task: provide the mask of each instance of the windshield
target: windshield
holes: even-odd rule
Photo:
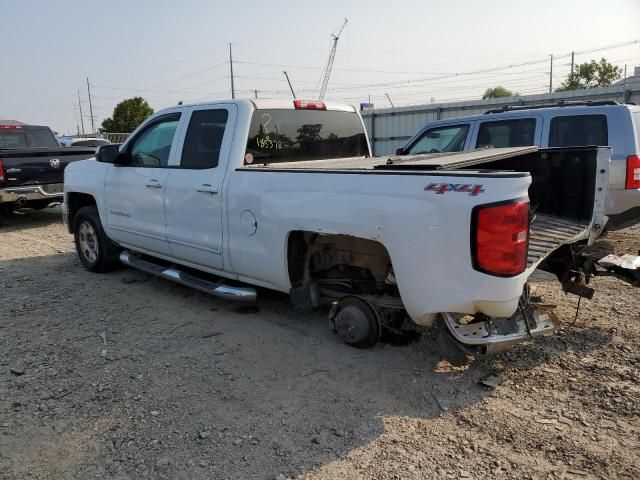
[[[255,110],[251,122],[244,164],[302,161],[363,156],[369,156],[369,150],[363,125],[358,115],[354,112],[348,112],[313,110],[293,110],[283,109],[279,110]]]

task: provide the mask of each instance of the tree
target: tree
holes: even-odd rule
[[[513,92],[501,86],[495,86],[497,87],[487,89],[484,93],[481,99],[499,98],[506,97],[519,96],[519,92]]]
[[[608,62],[604,57],[598,62],[595,60],[577,65],[574,72],[569,74],[565,82],[555,91],[562,91],[602,87],[610,86],[613,82],[621,77],[622,69]]]
[[[124,100],[115,106],[112,117],[106,118],[102,123],[102,131],[109,133],[130,133],[149,116],[155,112],[142,97],[135,97]]]

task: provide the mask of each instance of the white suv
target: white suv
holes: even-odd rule
[[[468,151],[485,147],[507,147],[537,145],[544,148],[551,147],[586,146],[611,146],[613,151],[611,158],[606,213],[609,218],[607,228],[613,231],[640,222],[640,106],[624,105],[609,101],[599,102],[567,102],[555,105],[531,106],[511,106],[489,111],[481,115],[445,119],[428,123],[399,150],[397,154],[413,154]]]

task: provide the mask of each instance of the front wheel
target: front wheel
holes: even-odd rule
[[[77,253],[84,267],[88,270],[94,272],[106,272],[115,268],[118,264],[118,259],[119,249],[106,235],[102,226],[97,210],[95,206],[88,206],[80,209],[77,213],[74,220],[74,237]]]

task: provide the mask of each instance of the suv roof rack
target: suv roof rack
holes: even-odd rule
[[[580,106],[596,106],[619,105],[621,104],[619,102],[610,100],[604,101],[559,101],[558,103],[552,104],[533,105],[529,106],[525,105],[506,105],[498,109],[491,109],[483,113],[486,114],[503,113],[509,111],[513,111],[557,107]]]

